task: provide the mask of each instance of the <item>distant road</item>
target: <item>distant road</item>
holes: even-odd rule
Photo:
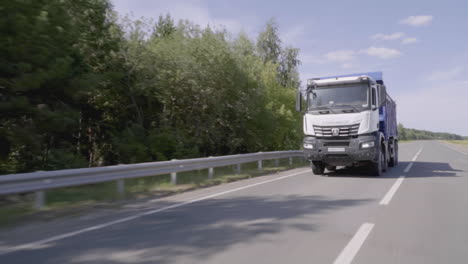
[[[312,175],[310,168],[303,168],[194,191],[154,201],[118,212],[111,212],[95,217],[83,217],[66,222],[60,221],[0,232],[0,263],[204,263],[266,263],[364,263],[368,264],[397,263],[468,263],[468,151],[437,141],[414,141],[400,145],[400,164],[378,178],[367,176],[357,170],[348,171],[343,170],[326,177]]]

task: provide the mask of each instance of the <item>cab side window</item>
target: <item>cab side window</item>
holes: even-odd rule
[[[376,97],[377,99],[376,90],[377,89],[373,88],[371,90],[371,102],[372,106],[377,106],[377,102]]]

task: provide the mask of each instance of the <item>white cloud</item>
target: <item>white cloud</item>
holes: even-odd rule
[[[328,61],[337,62],[344,62],[353,60],[355,57],[355,52],[352,50],[337,50],[325,54],[324,56]]]
[[[373,35],[371,38],[375,40],[396,40],[401,38],[404,37],[405,33],[401,32],[397,32],[390,34],[386,34],[380,33]]]
[[[433,16],[429,15],[422,15],[420,16],[410,16],[404,19],[400,20],[400,24],[404,24],[417,27],[420,26],[422,26],[430,24],[433,19]]]
[[[464,69],[464,68],[459,66],[451,69],[446,70],[436,71],[430,74],[430,76],[426,79],[429,81],[447,81],[452,80],[462,73]]]
[[[418,42],[417,38],[413,37],[410,37],[402,39],[401,43],[404,44],[412,44]]]
[[[401,56],[401,52],[398,50],[389,48],[381,47],[376,47],[372,46],[367,49],[360,51],[367,54],[370,56],[379,57],[377,58],[386,59],[390,59],[395,58]]]

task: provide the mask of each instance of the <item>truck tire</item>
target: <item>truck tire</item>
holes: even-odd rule
[[[392,151],[390,155],[389,163],[389,167],[395,167],[397,165],[398,161],[398,147],[397,142],[395,139],[392,144]]]
[[[399,152],[398,141],[395,141],[394,152],[395,150],[394,157],[394,166],[397,166],[399,161]]]
[[[388,168],[389,160],[389,152],[387,152],[385,147],[382,147],[383,158],[382,169],[383,172],[386,172]]]
[[[324,173],[325,165],[321,162],[312,162],[312,170],[315,175],[324,175]]]
[[[371,175],[376,176],[381,176],[383,173],[383,169],[385,161],[384,149],[382,148],[380,148],[380,155],[378,155],[378,160],[370,165],[371,171]]]
[[[395,165],[395,160],[394,156],[395,154],[393,153],[391,154],[390,155],[388,165],[388,167],[394,167]]]

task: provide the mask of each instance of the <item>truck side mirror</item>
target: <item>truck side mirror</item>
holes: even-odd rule
[[[296,111],[301,112],[302,110],[302,94],[300,89],[297,89],[296,102]]]
[[[386,87],[384,85],[380,85],[379,88],[379,106],[382,106],[386,101],[387,96],[386,91]]]

